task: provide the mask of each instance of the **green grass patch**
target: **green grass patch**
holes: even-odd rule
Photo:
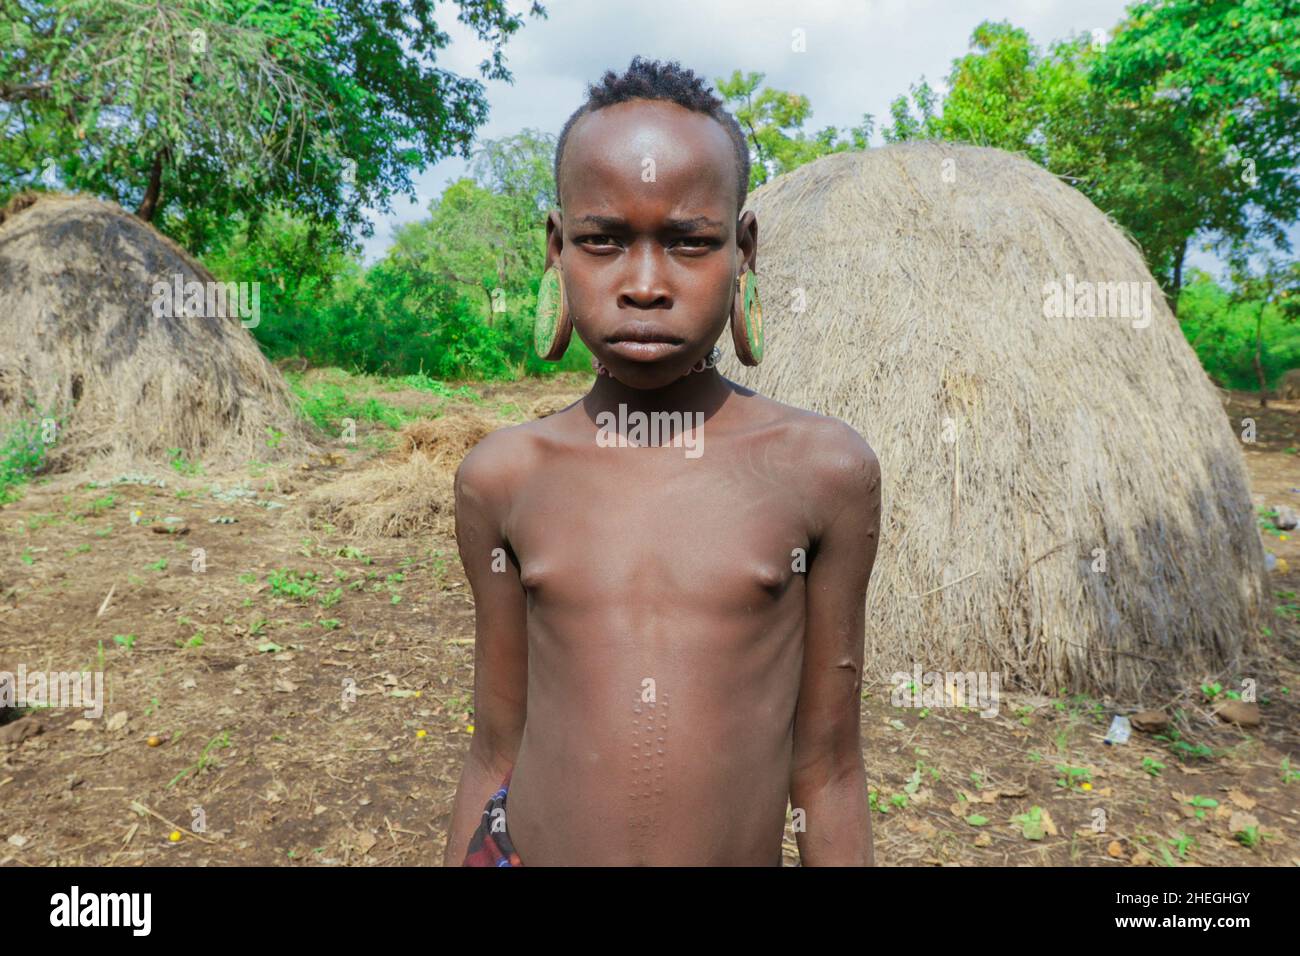
[[[31,419],[18,422],[0,440],[0,505],[20,499],[22,485],[43,470],[51,443],[44,440],[48,433],[44,423],[55,421],[48,417]]]
[[[314,572],[299,572],[288,569],[280,568],[272,572],[268,577],[268,583],[274,593],[297,600],[305,600],[315,595],[317,591],[315,584],[319,579],[319,575]]]
[[[318,381],[308,385],[299,377],[290,377],[291,388],[299,403],[300,412],[324,432],[336,437],[343,432],[345,418],[358,422],[377,422],[390,429],[397,430],[416,417],[369,395],[361,394],[362,390],[327,381]]]

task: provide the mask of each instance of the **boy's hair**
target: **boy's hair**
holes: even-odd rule
[[[738,185],[737,216],[743,207],[747,196],[750,166],[747,140],[735,118],[723,108],[723,103],[692,70],[682,68],[678,62],[648,61],[639,56],[634,56],[626,72],[619,76],[609,69],[598,84],[588,86],[588,100],[569,117],[559,136],[554,161],[554,172],[557,201],[559,197],[561,161],[569,132],[578,119],[590,112],[615,104],[637,99],[666,100],[693,111],[706,114],[721,124],[732,142]]]

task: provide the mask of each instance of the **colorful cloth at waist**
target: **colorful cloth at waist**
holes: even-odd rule
[[[500,788],[491,796],[486,805],[479,825],[470,840],[463,866],[490,867],[519,867],[523,865],[508,835],[505,812],[508,787],[513,771],[512,767],[505,777]]]

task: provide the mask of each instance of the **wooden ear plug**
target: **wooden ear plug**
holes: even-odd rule
[[[567,305],[561,273],[557,265],[545,270],[539,287],[537,309],[534,327],[534,345],[536,353],[545,361],[558,362],[567,349],[572,333],[572,324]]]
[[[738,288],[733,300],[731,316],[731,325],[733,344],[738,358],[745,366],[756,366],[762,361],[764,345],[762,311],[758,296],[756,277],[751,271],[747,270],[737,277]]]

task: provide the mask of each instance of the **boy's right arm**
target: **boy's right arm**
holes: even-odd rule
[[[487,435],[465,458],[457,471],[455,483],[455,527],[460,556],[473,592],[475,610],[474,731],[455,797],[443,866],[462,865],[471,836],[480,823],[484,805],[514,765],[522,737],[526,714],[527,666],[526,597],[503,530],[509,502],[511,476],[519,472],[518,436],[508,430]]]

